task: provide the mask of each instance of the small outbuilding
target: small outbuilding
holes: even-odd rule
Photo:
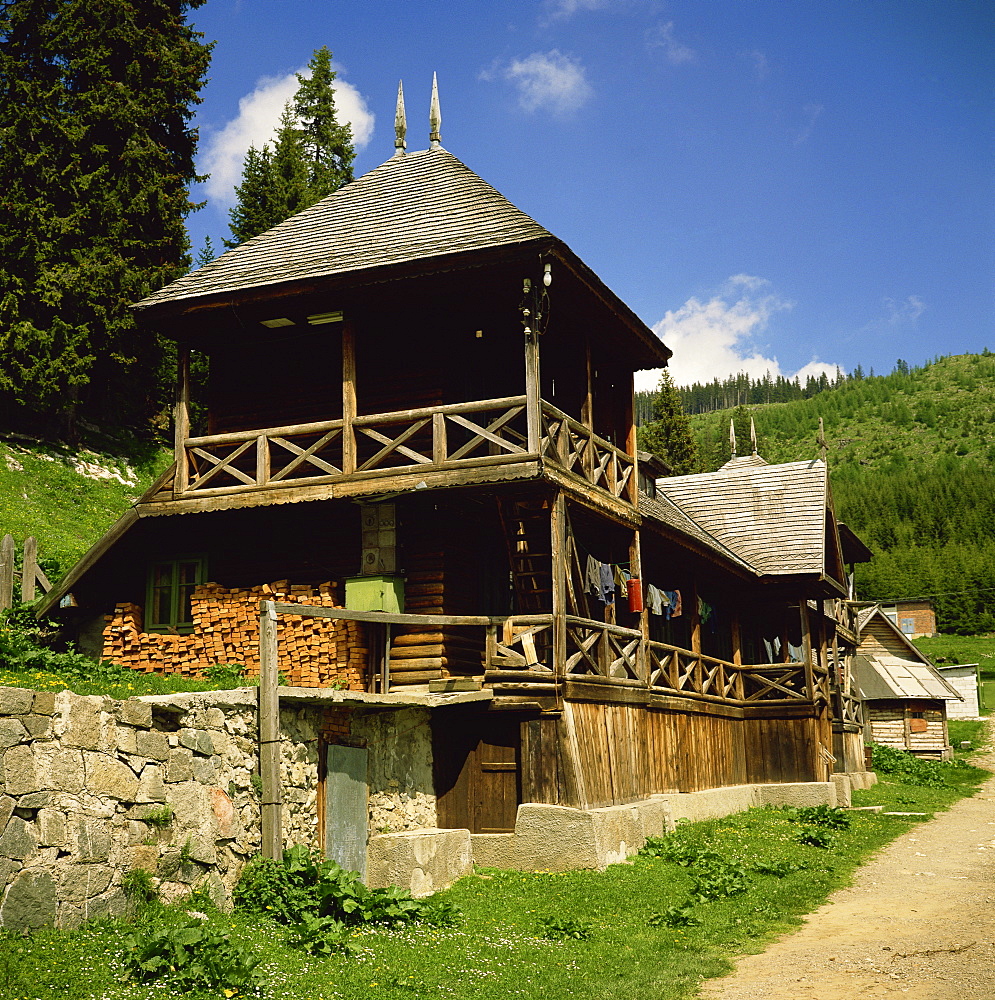
[[[981,715],[979,695],[979,664],[946,664],[935,666],[938,672],[961,696],[962,702],[950,702],[947,707],[949,719],[978,719]]]
[[[961,702],[961,696],[953,686],[944,679],[925,655],[921,653],[879,606],[863,609],[858,616],[858,645],[854,663],[854,679],[857,690],[864,703],[865,740],[908,751],[922,758],[946,760],[952,756],[947,727],[947,702]]]

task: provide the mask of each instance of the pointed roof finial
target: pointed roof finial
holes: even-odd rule
[[[441,148],[441,128],[442,118],[438,93],[437,76],[434,72],[433,77],[431,103],[429,120],[430,122],[430,149],[437,149]]]
[[[735,428],[734,419],[730,417],[730,425],[729,438],[732,458],[737,458],[737,446]]]
[[[395,119],[395,156],[400,156],[404,155],[406,147],[406,133],[407,127],[403,91],[403,83],[399,81],[397,96]]]
[[[750,424],[750,429],[752,454],[756,456],[758,452],[756,431],[753,417],[751,415]]]

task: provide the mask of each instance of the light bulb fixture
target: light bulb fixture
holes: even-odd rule
[[[260,320],[261,325],[271,329],[293,326],[295,325],[294,321],[285,317],[278,317],[269,319]]]
[[[530,278],[525,278],[523,281],[523,293],[528,294],[531,290],[532,284]]]
[[[551,263],[547,263],[544,265],[543,282],[544,286],[548,288],[551,284],[552,280],[551,269]]]

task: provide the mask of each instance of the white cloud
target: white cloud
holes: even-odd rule
[[[693,49],[677,41],[674,37],[674,21],[661,23],[647,35],[647,40],[650,47],[662,47],[669,62],[676,65],[696,62],[697,54]]]
[[[802,109],[806,121],[798,131],[794,140],[794,145],[799,145],[805,142],[811,135],[814,129],[816,122],[824,110],[824,106],[820,104],[808,103]]]
[[[542,6],[547,13],[543,23],[547,24],[557,20],[568,19],[579,12],[603,9],[613,5],[617,0],[547,0]]]
[[[536,52],[522,59],[514,59],[506,66],[481,73],[481,79],[492,80],[498,74],[518,88],[519,104],[524,110],[531,112],[544,109],[559,115],[564,115],[576,111],[592,97],[594,91],[587,82],[583,65],[577,60],[554,49],[545,53]]]
[[[883,301],[888,314],[888,323],[893,326],[914,322],[926,310],[926,304],[917,295],[910,295],[904,300],[900,302],[886,296]]]
[[[809,374],[819,376],[823,371],[835,378],[836,365],[822,362],[815,358],[796,372],[785,372],[776,357],[765,354],[765,347],[756,341],[774,314],[792,309],[795,303],[783,299],[774,292],[766,279],[740,273],[730,278],[718,292],[706,301],[693,297],[677,310],[668,311],[652,328],[673,352],[669,369],[676,384],[689,385],[695,382],[707,383],[716,378],[721,380],[741,372],[755,379],[770,376],[800,377],[803,383]],[[654,389],[659,381],[660,370],[636,373],[636,390]]]
[[[244,155],[250,146],[258,148],[272,140],[284,107],[293,97],[298,85],[295,72],[281,76],[260,77],[253,91],[239,99],[239,114],[216,131],[209,134],[198,166],[201,171],[211,175],[204,187],[208,197],[227,204],[234,202],[234,187],[240,180]],[[358,151],[367,145],[373,133],[374,115],[369,110],[363,97],[353,85],[342,80],[340,75],[334,86],[337,115],[340,122],[348,122],[352,127],[354,146]],[[296,71],[307,77],[307,66]]]

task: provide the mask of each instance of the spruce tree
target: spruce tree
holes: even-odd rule
[[[154,403],[158,344],[153,334],[137,330],[127,305],[182,274],[189,260],[184,218],[191,209],[187,187],[195,177],[196,131],[189,126],[212,48],[185,21],[186,11],[202,6],[203,0],[12,0],[0,7],[0,174],[5,182],[0,214],[0,406],[8,423],[73,435],[76,418],[140,427]]]
[[[640,447],[657,455],[669,465],[674,473],[679,475],[695,472],[697,463],[697,446],[691,428],[690,420],[684,410],[679,390],[673,383],[669,372],[665,369],[662,373],[658,389],[653,401],[653,419],[639,428],[638,435]]]
[[[241,182],[236,188],[237,203],[230,211],[231,240],[225,241],[227,247],[233,247],[269,229],[333,192],[352,179],[353,146],[350,126],[338,124],[333,85],[336,74],[331,68],[331,52],[325,46],[315,52],[309,63],[310,76],[297,75],[299,86],[293,99],[284,109],[273,144],[264,144],[262,150],[250,147],[244,162]]]

